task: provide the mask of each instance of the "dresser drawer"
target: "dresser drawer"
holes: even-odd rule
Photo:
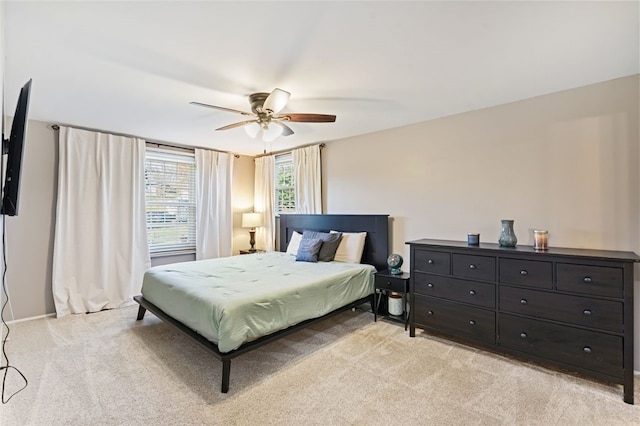
[[[505,286],[501,286],[499,292],[499,307],[501,311],[505,311],[563,322],[615,332],[623,332],[623,304],[619,302],[601,300],[584,297],[555,294],[547,292]]]
[[[407,280],[399,277],[392,277],[375,274],[375,288],[380,289],[403,293],[409,290],[406,287]]]
[[[619,298],[623,298],[623,271],[621,268],[562,263],[556,264],[556,289],[564,291]]]
[[[411,269],[425,272],[449,275],[450,273],[450,253],[445,252],[422,250],[416,249],[414,253],[414,264]]]
[[[436,329],[493,344],[495,344],[495,314],[494,312],[417,295],[413,295],[414,299],[414,321],[416,325],[423,326],[429,328]]]
[[[495,257],[473,255],[453,254],[452,258],[453,270],[453,275],[458,277],[490,281],[495,281],[496,263]]]
[[[531,354],[539,357],[557,361],[596,372],[619,378],[623,377],[623,341],[621,337],[564,326],[502,314],[499,321],[499,345],[508,348]]]
[[[553,270],[551,262],[525,260],[517,259],[508,259],[502,258],[499,262],[499,281],[502,283],[507,283],[526,286],[551,289],[553,287],[553,278],[552,276]]]
[[[414,289],[416,294],[442,298],[491,308],[495,308],[495,284],[462,280],[444,276],[431,275],[417,272],[414,275],[415,285]]]

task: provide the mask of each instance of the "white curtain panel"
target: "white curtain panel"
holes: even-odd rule
[[[132,297],[140,292],[144,271],[150,267],[145,211],[145,177],[144,172],[145,140],[88,131],[65,127],[60,127],[59,134],[58,188],[54,244],[52,288],[57,316],[61,317],[71,313],[83,313],[124,306],[133,303]]]
[[[275,156],[272,155],[255,158],[254,211],[262,213],[263,219],[263,226],[256,228],[256,247],[262,249],[269,251],[275,250],[275,213],[274,208],[275,186],[274,178],[275,164]]]
[[[292,150],[293,165],[295,177],[296,207],[295,212],[301,214],[322,214],[321,185],[321,165],[320,148],[318,144],[306,147]]]
[[[224,153],[203,149],[195,149],[196,173],[196,201],[198,206],[196,216],[196,260],[231,256],[232,253],[233,235],[232,185],[234,158],[232,154]]]

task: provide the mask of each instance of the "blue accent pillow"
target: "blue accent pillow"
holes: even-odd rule
[[[323,241],[320,239],[307,239],[303,238],[300,243],[300,244],[296,258],[296,261],[312,262],[317,263],[318,261],[318,254],[322,245]]]
[[[335,257],[335,254],[342,238],[342,232],[329,233],[305,230],[303,232],[303,239],[321,239],[323,242],[318,255],[318,261],[326,262],[333,261]]]

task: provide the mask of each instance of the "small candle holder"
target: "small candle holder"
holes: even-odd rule
[[[548,231],[546,230],[534,230],[534,249],[537,251],[543,251],[548,250]]]
[[[479,244],[480,234],[478,233],[468,233],[467,237],[468,245],[473,246],[478,246]]]

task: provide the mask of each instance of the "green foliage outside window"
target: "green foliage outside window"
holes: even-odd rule
[[[294,213],[296,208],[295,189],[295,179],[293,167],[293,163],[291,154],[284,154],[276,157],[275,184],[275,205],[277,213]]]

